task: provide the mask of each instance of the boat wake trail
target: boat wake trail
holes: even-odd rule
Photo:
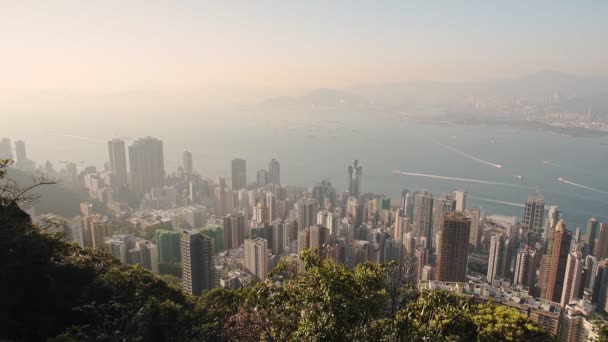
[[[470,197],[470,199],[480,201],[492,203],[507,205],[517,207],[525,207],[525,205],[520,203],[509,202],[505,201],[489,199],[488,198],[474,197]]]
[[[576,183],[565,179],[560,177],[560,178],[556,179],[562,183],[574,186],[588,190],[608,195],[608,191],[606,191],[591,187]]]
[[[429,178],[458,181],[480,184],[493,185],[512,187],[516,187],[521,188],[522,186],[516,184],[500,182],[482,180],[478,179],[473,179],[452,177],[436,175],[428,174],[417,173],[407,172],[399,170],[393,170],[392,173],[397,174]]]
[[[440,142],[435,140],[431,140],[433,143],[444,148],[456,153],[469,159],[483,164],[497,168],[501,168],[504,167],[500,164],[493,163],[486,161],[460,150],[448,145],[446,145]]]

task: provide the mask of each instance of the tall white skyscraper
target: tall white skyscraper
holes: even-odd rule
[[[246,239],[244,242],[244,266],[245,270],[255,276],[256,280],[263,280],[266,276],[268,272],[268,261],[267,240],[262,238],[257,238],[255,239]]]
[[[354,160],[352,165],[348,167],[349,173],[349,196],[359,197],[361,189],[362,171],[362,166],[360,166],[358,160]]]
[[[458,191],[454,191],[454,194],[456,202],[456,206],[455,210],[458,211],[465,211],[466,209],[467,196],[467,192],[466,192],[462,190],[456,190]]]
[[[402,214],[408,217],[410,223],[412,223],[413,218],[414,206],[414,202],[413,195],[408,189],[404,189],[401,193],[401,208]]]

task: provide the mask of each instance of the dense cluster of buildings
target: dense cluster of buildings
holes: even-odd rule
[[[275,158],[270,161],[267,169],[258,169],[254,182],[247,182],[247,161],[239,158],[232,160],[230,184],[220,175],[213,181],[194,172],[192,154],[186,150],[183,155],[183,164],[175,173],[165,174],[162,140],[148,137],[136,140],[127,148],[124,140],[114,139],[108,143],[109,161],[103,171],[88,167],[75,173],[74,180],[111,211],[111,218],[94,212],[89,204],[82,204],[80,217],[65,220],[49,214],[36,217],[41,222],[62,221],[55,229],[64,233],[67,239],[85,247],[104,248],[126,264],[138,264],[157,273],[163,273],[164,265],[179,265],[183,289],[194,296],[218,286],[233,288],[264,279],[281,259],[290,258],[305,249],[314,249],[322,257],[353,267],[365,262],[381,263],[394,261],[406,269],[400,281],[418,283],[421,289],[441,289],[515,308],[566,341],[581,341],[593,336],[592,316],[608,312],[608,225],[591,218],[585,230],[569,230],[557,207],[547,207],[541,194],[532,194],[527,198],[522,218],[497,215],[484,215],[483,209],[467,207],[467,192],[460,190],[438,196],[424,190],[416,191],[402,190],[399,200],[391,200],[388,196],[362,191],[363,167],[356,159],[348,168],[348,189],[341,193],[326,178],[310,188],[281,185],[280,164]],[[127,202],[129,198],[136,198],[137,206]]]

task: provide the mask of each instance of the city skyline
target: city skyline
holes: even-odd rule
[[[0,271],[6,291],[0,291],[0,341],[106,340],[143,341],[432,341],[608,341],[608,77],[608,1],[593,0],[581,3],[547,0],[500,3],[484,1],[254,1],[40,1],[7,1],[0,12],[0,233]]]

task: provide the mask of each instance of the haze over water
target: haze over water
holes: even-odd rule
[[[124,123],[119,126],[98,120],[92,126],[83,121],[48,123],[16,133],[14,137],[27,140],[29,156],[40,163],[50,158],[59,169],[58,160],[85,161],[79,166],[92,165],[102,167],[107,158],[106,141],[114,137],[136,138],[149,135],[163,139],[166,170],[172,173],[181,163],[181,154],[186,149],[193,153],[195,170],[207,177],[230,176],[230,160],[238,156],[247,160],[248,182],[254,181],[256,170],[267,167],[271,157],[281,162],[283,184],[309,186],[329,177],[340,192],[346,188],[347,166],[354,159],[359,159],[364,168],[363,187],[365,192],[386,193],[395,201],[404,187],[410,190],[427,189],[438,195],[462,188],[469,192],[471,206],[482,206],[488,214],[494,213],[521,216],[524,208],[482,200],[486,199],[523,204],[530,193],[537,190],[544,195],[547,205],[558,205],[571,230],[580,225],[583,229],[587,220],[594,215],[604,221],[608,216],[608,195],[558,182],[558,178],[608,191],[608,179],[604,176],[608,166],[608,146],[600,144],[608,138],[590,137],[568,137],[546,132],[502,127],[453,125],[447,126],[425,124],[413,121],[400,121],[382,115],[313,110],[297,115],[292,113],[270,116],[258,112],[216,113],[211,120],[207,114],[177,114],[169,116],[152,115],[142,123],[129,122],[127,114]],[[395,169],[408,172],[513,184],[508,186],[475,183],[393,174]],[[488,162],[503,165],[500,169],[465,157],[454,149]]]

